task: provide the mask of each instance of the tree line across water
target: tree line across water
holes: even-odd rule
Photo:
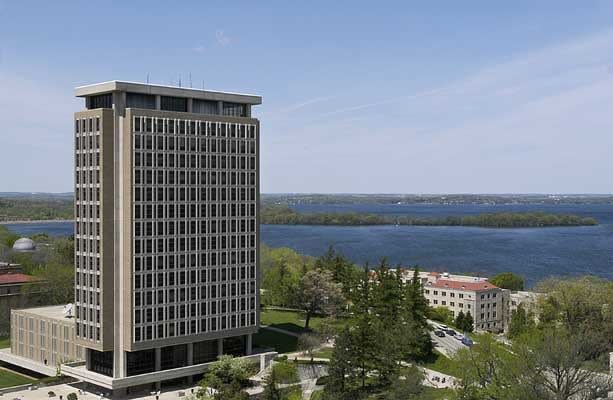
[[[546,213],[542,212],[516,213],[487,213],[476,215],[433,217],[403,216],[389,216],[376,214],[348,212],[344,213],[300,213],[285,205],[264,203],[261,209],[261,220],[262,224],[283,225],[329,225],[344,226],[389,225],[436,226],[468,226],[498,228],[527,228],[565,226],[586,226],[597,225],[598,221],[593,218],[574,215]],[[18,198],[0,198],[0,221],[73,219],[73,204],[72,199],[63,198]]]
[[[386,216],[382,215],[350,212],[346,213],[300,213],[284,205],[273,205],[264,207],[261,211],[261,220],[262,224],[283,225],[330,225],[347,226],[370,225],[402,225],[425,226],[468,226],[498,228],[512,228],[570,226],[589,226],[599,224],[594,218],[571,215],[553,214],[541,212],[519,213],[490,213],[466,216],[426,217],[402,216]]]

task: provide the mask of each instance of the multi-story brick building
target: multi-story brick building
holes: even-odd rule
[[[465,314],[470,313],[473,318],[475,329],[496,332],[505,331],[509,304],[509,292],[494,285],[485,278],[433,272],[420,272],[419,276],[424,288],[424,295],[431,307],[444,307],[450,310],[455,318],[461,311]],[[405,270],[403,274],[403,279],[412,279],[415,271]]]

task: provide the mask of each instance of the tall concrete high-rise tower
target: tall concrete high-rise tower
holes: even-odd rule
[[[117,387],[148,383],[146,379],[130,381],[125,379],[155,372],[156,381],[185,377],[194,372],[184,367],[212,361],[220,354],[247,355],[251,350],[251,335],[257,331],[259,323],[258,249],[259,245],[259,121],[252,117],[252,106],[262,103],[258,96],[116,81],[77,87],[74,94],[85,99],[85,110],[75,113],[75,310],[77,341],[85,350],[87,377],[90,381],[109,379],[128,382]]]

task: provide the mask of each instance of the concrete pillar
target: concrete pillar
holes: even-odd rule
[[[260,357],[260,371],[264,370],[266,367],[266,358],[264,354],[261,354]]]
[[[188,343],[187,346],[187,365],[189,366],[193,365],[193,343]],[[190,386],[193,382],[193,377],[194,376],[190,375],[187,377],[187,381]]]
[[[161,97],[160,95],[156,95],[155,98],[155,108],[158,110],[162,109],[161,108]]]
[[[155,371],[160,371],[161,369],[161,348],[159,347],[154,349],[155,353]],[[161,390],[161,381],[157,381],[156,383],[155,381],[155,388],[157,391]]]
[[[223,115],[223,103],[222,101],[218,101],[218,113],[219,115]]]
[[[224,355],[223,354],[223,338],[219,338],[221,339],[218,339],[218,356]]]
[[[193,111],[193,100],[192,98],[188,98],[187,101],[187,112],[192,113]]]
[[[160,371],[161,369],[161,347],[159,347],[154,349],[155,353],[155,371]]]
[[[88,371],[91,370],[91,350],[87,348],[83,348],[85,351],[86,364],[86,368]]]
[[[251,355],[252,353],[252,334],[247,334],[246,337],[246,347],[245,352],[246,350],[246,355]]]
[[[193,365],[193,343],[188,343],[187,346],[187,365]]]

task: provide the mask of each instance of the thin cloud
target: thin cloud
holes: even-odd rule
[[[216,42],[219,46],[223,47],[227,46],[232,42],[232,38],[226,35],[224,31],[222,30],[218,30],[215,34]]]
[[[613,30],[516,55],[504,62],[485,66],[445,86],[412,94],[389,96],[378,101],[366,101],[319,114],[309,123],[301,123],[299,130],[288,130],[283,143],[272,143],[273,154],[285,152],[288,146],[308,146],[312,143],[326,143],[317,147],[317,163],[313,164],[313,152],[294,152],[289,160],[267,159],[277,184],[271,191],[292,191],[296,182],[285,177],[301,176],[300,185],[302,191],[363,191],[364,179],[369,181],[368,191],[441,192],[611,192],[605,177],[613,175],[613,165],[608,154],[613,142],[608,134],[613,128],[610,112],[613,102]],[[349,119],[351,115],[368,117],[354,123]],[[320,179],[334,170],[334,178]],[[300,171],[301,165],[309,165],[308,172]],[[378,113],[365,113],[376,108]],[[378,162],[365,163],[365,158]],[[403,168],[409,161],[412,168]]]
[[[303,101],[278,110],[277,113],[288,113],[296,111],[314,104],[323,102],[327,101],[336,97],[337,96],[326,96],[322,97],[318,97]]]

